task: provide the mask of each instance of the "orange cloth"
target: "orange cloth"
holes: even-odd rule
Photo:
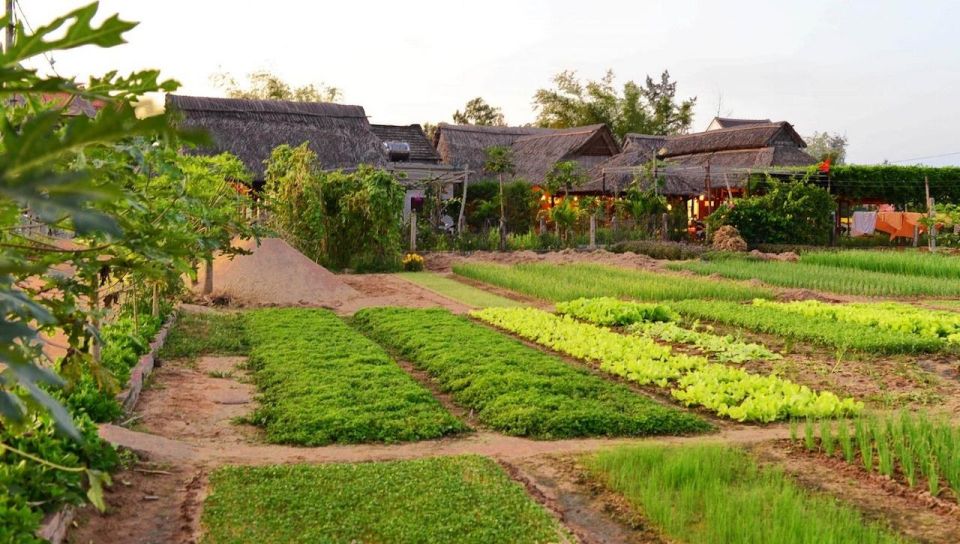
[[[892,240],[897,237],[901,237],[912,238],[914,233],[914,227],[918,225],[918,220],[923,217],[923,213],[909,212],[877,212],[876,230],[890,234],[890,239]],[[919,232],[924,232],[925,228],[919,224]]]

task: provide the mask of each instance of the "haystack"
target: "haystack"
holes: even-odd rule
[[[725,251],[730,251],[741,252],[747,250],[747,244],[741,236],[738,230],[734,227],[730,225],[723,225],[713,234],[713,245],[714,249]]]
[[[262,239],[259,248],[253,240],[241,241],[235,245],[253,253],[234,257],[220,256],[215,259],[213,266],[213,291],[210,297],[227,299],[231,304],[239,306],[315,306],[338,307],[345,301],[359,296],[358,292],[344,283],[334,274],[305,256],[280,238]],[[198,284],[193,288],[198,294],[204,283],[204,270],[201,266]]]

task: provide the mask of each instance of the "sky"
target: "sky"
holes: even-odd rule
[[[127,34],[128,44],[108,49],[88,47],[55,55],[55,66],[60,75],[84,78],[116,68],[123,72],[153,67],[182,84],[180,94],[223,96],[209,76],[226,71],[239,79],[255,70],[268,69],[292,84],[323,83],[343,89],[345,103],[362,105],[373,123],[400,124],[446,121],[471,98],[479,96],[502,109],[510,125],[534,121],[531,97],[560,71],[575,70],[582,78],[597,79],[612,68],[620,84],[669,70],[681,97],[697,97],[693,130],[703,130],[715,115],[790,121],[803,136],[822,130],[848,137],[848,162],[870,164],[887,160],[901,164],[960,165],[960,36],[960,2],[927,0],[901,1],[653,1],[485,0],[481,2],[352,0],[338,2],[207,0],[153,2],[101,0],[100,18],[115,13],[140,25]],[[21,9],[33,27],[89,2],[77,0],[21,0]]]

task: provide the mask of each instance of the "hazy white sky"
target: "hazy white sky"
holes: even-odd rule
[[[929,165],[960,164],[960,29],[960,1],[693,1],[683,0],[655,1],[485,0],[481,2],[352,0],[340,2],[204,0],[160,2],[101,0],[101,16],[115,13],[141,24],[128,35],[129,44],[108,50],[88,48],[56,56],[56,67],[61,74],[85,77],[112,69],[156,68],[182,83],[181,94],[222,96],[208,76],[222,70],[239,76],[265,67],[293,83],[325,82],[343,89],[345,102],[364,106],[373,123],[449,122],[452,112],[477,95],[502,108],[511,125],[534,120],[531,98],[537,88],[550,85],[552,74],[571,68],[584,77],[598,78],[611,67],[620,82],[670,70],[681,96],[697,96],[695,130],[702,130],[715,114],[791,121],[802,135],[819,129],[848,135],[850,162],[868,163],[954,153],[950,156],[922,160]],[[33,27],[88,1],[83,0],[21,0],[22,8]]]

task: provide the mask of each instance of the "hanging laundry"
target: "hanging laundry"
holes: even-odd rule
[[[852,217],[851,236],[858,236],[871,235],[876,231],[877,216],[877,212],[859,211],[854,211]]]
[[[891,240],[897,237],[901,237],[912,238],[914,234],[914,228],[919,226],[919,232],[925,232],[925,228],[917,222],[923,217],[923,213],[909,212],[878,212],[876,217],[875,230],[889,234]]]

